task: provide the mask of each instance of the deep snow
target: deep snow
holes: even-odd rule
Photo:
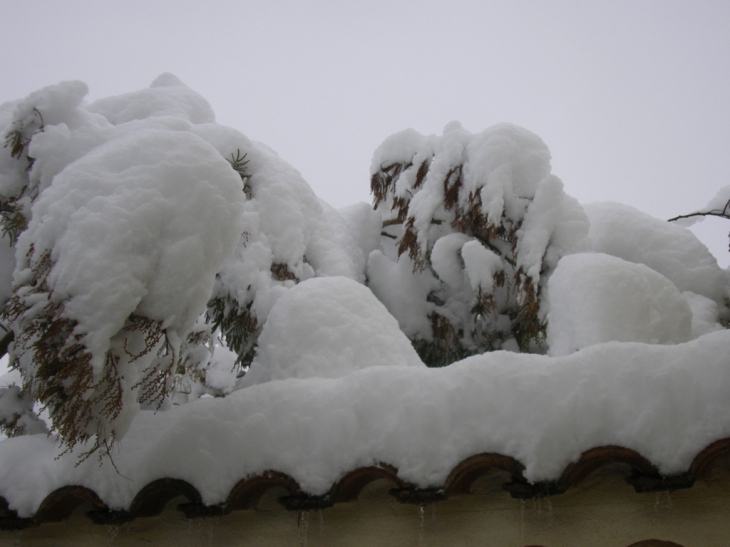
[[[408,254],[398,255],[382,224],[390,209],[358,204],[337,212],[317,197],[300,174],[269,148],[217,123],[207,102],[172,75],[162,75],[149,89],[84,104],[85,84],[67,81],[0,108],[2,131],[18,131],[33,162],[22,163],[5,148],[0,155],[0,198],[14,198],[29,222],[13,251],[6,236],[0,247],[0,296],[4,304],[13,294],[26,298],[25,320],[31,321],[47,302],[63,303],[63,313],[76,321],[97,375],[131,313],[160,320],[177,348],[191,331],[205,329],[202,314],[210,297],[251,313],[260,326],[251,370],[237,380],[236,355],[217,343],[198,348],[201,379],[178,378],[190,392],[169,397],[158,411],[138,408],[134,385],[143,365],[133,362],[123,371],[128,407],[118,420],[112,456],[120,474],[106,459],[78,461],[84,445],[57,458],[63,448],[54,436],[28,435],[0,441],[0,493],[21,516],[31,516],[48,493],[67,484],[91,487],[112,509],[126,509],[139,489],[159,477],[183,478],[199,489],[206,504],[221,503],[237,480],[269,469],[288,473],[310,494],[322,494],[348,470],[381,462],[395,466],[402,478],[420,487],[439,486],[458,462],[482,451],[510,455],[524,464],[527,480],[553,480],[586,449],[617,444],[638,451],[667,475],[684,471],[698,452],[715,440],[730,436],[730,332],[721,324],[727,320],[728,274],[689,231],[619,204],[579,205],[550,171],[549,150],[534,133],[504,123],[474,136],[452,122],[441,136],[423,136],[410,129],[389,137],[374,153],[371,175],[389,162],[414,162],[399,181],[394,195],[406,198],[420,162],[434,157],[427,180],[411,202],[419,243],[430,252],[430,267],[418,272]],[[428,330],[434,290],[490,293],[505,262],[476,238],[431,221],[443,211],[443,175],[457,164],[464,165],[465,188],[482,193],[485,216],[519,221],[519,265],[540,283],[543,317],[547,317],[547,356],[500,351],[476,355],[439,369],[425,368],[408,339]],[[33,282],[33,262],[47,251],[52,261],[47,292],[39,295]],[[27,354],[21,362],[22,373],[31,378],[36,366]],[[0,387],[21,382],[17,370],[0,378]],[[246,158],[245,169],[233,170],[231,160],[237,154]],[[0,417],[17,408],[0,396]],[[723,205],[725,190],[710,205]]]

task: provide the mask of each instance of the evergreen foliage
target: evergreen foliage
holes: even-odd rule
[[[231,166],[240,176],[244,184],[243,189],[247,199],[251,199],[252,195],[251,188],[248,182],[250,176],[247,172],[246,166],[251,162],[245,158],[249,155],[245,152],[242,156],[240,149],[237,149],[235,153],[231,153],[230,158],[227,159]]]

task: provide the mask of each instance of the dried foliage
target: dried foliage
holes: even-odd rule
[[[460,341],[464,333],[457,330],[447,318],[433,311],[429,316],[429,320],[431,325],[433,336],[432,340],[416,339],[412,341],[413,345],[423,362],[433,367],[441,367],[462,359],[472,354],[464,348]]]
[[[273,278],[279,281],[285,281],[290,280],[299,283],[299,278],[293,273],[292,273],[287,265],[282,263],[273,263],[271,267],[271,272]]]
[[[22,126],[12,128],[6,133],[4,147],[10,149],[11,157],[18,159],[25,155],[27,158],[27,148],[35,134],[44,130],[44,125],[43,116],[37,108],[33,108],[34,117],[36,118]],[[32,159],[28,158],[30,162],[29,169],[32,165]]]
[[[412,341],[422,359],[430,366],[442,366],[472,354],[499,349],[505,340],[514,338],[522,351],[527,351],[545,342],[546,325],[539,315],[539,280],[530,278],[519,266],[517,258],[518,232],[522,223],[503,215],[498,223],[488,221],[479,189],[466,189],[463,178],[464,164],[451,166],[441,181],[436,181],[442,189],[442,205],[428,221],[431,226],[440,225],[474,238],[502,259],[504,267],[493,275],[493,291],[486,293],[480,289],[471,298],[468,309],[468,317],[457,317],[447,309],[446,301],[460,297],[444,284],[427,298],[435,306],[430,315],[431,336],[417,337]],[[385,236],[394,237],[398,256],[407,254],[413,264],[414,273],[431,269],[431,252],[435,239],[425,230],[419,231],[416,213],[410,210],[411,199],[422,188],[429,174],[430,160],[419,163],[415,176],[407,171],[414,168],[412,163],[395,163],[384,166],[372,176],[371,187],[374,198],[374,207],[384,212],[385,219],[383,226],[403,225],[397,237],[384,232]],[[406,188],[399,180],[407,173],[411,185]],[[447,228],[440,231],[441,235],[448,232]],[[424,219],[419,219],[422,227]]]
[[[151,365],[147,367],[141,380],[132,386],[132,389],[139,389],[138,403],[159,408],[172,387],[170,381],[177,362],[177,354],[162,328],[162,322],[144,317],[132,315],[128,319],[123,331],[130,333],[135,332],[143,335],[143,345],[141,351],[134,353],[130,352],[125,342],[124,352],[130,363],[134,362],[155,351],[155,358]]]
[[[25,183],[18,195],[10,196],[0,195],[0,223],[4,235],[8,237],[11,245],[15,245],[18,237],[27,227],[27,218],[20,200],[28,193],[31,200],[37,196],[28,187],[29,179],[27,174],[35,160],[28,155],[28,148],[34,135],[44,131],[44,123],[42,113],[37,109],[33,108],[33,117],[23,125],[14,122],[5,135],[4,147],[9,149],[11,157],[17,160],[25,160],[28,164],[23,168]]]
[[[374,196],[374,207],[376,208],[383,202],[387,200],[394,190],[395,183],[402,172],[406,169],[410,168],[411,164],[396,163],[383,167],[371,177],[371,192]]]
[[[239,368],[239,375],[243,375],[252,362],[255,355],[256,343],[264,325],[253,310],[253,299],[244,305],[240,305],[237,300],[229,295],[215,296],[208,302],[204,320],[209,324],[212,332],[219,331],[220,335],[226,346],[238,355],[236,364]],[[271,279],[280,282],[292,281],[299,284],[299,277],[293,273],[287,264],[274,262],[270,267]]]
[[[77,321],[64,316],[63,302],[54,302],[47,278],[53,265],[48,251],[32,262],[33,277],[30,284],[16,291],[3,312],[3,318],[10,322],[15,331],[14,360],[16,366],[22,358],[30,358],[31,366],[22,368],[25,391],[48,410],[52,423],[52,431],[58,434],[67,450],[91,440],[91,444],[81,455],[82,460],[103,448],[101,454],[107,454],[114,442],[114,423],[122,411],[125,387],[121,365],[129,366],[155,351],[155,359],[145,370],[142,379],[130,389],[139,389],[140,402],[161,403],[169,388],[167,380],[171,372],[175,356],[161,326],[161,322],[135,316],[129,318],[121,333],[124,341],[120,349],[113,348],[106,354],[102,372],[95,375],[91,364],[92,356],[83,342],[83,336],[77,332]],[[128,335],[133,333],[142,341],[140,347],[133,350],[127,347]],[[28,254],[29,259],[34,255],[32,246]]]

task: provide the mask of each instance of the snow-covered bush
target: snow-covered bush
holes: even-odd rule
[[[204,100],[168,74],[154,82],[150,92],[161,100],[146,110],[147,120],[133,119],[117,126],[81,105],[87,86],[77,81],[42,89],[17,104],[6,132],[8,144],[0,161],[0,200],[16,213],[2,217],[4,231],[16,244],[13,294],[3,313],[14,333],[13,362],[23,373],[24,391],[48,409],[54,427],[68,447],[91,439],[90,452],[123,436],[140,403],[157,406],[166,398],[178,360],[180,347],[208,301],[218,269],[234,249],[242,230],[241,212],[245,198],[240,177],[212,146],[190,131],[191,121],[156,111],[166,95],[197,104]]]
[[[448,124],[442,136],[423,136],[410,129],[389,137],[373,154],[371,186],[376,210],[381,213],[384,251],[375,251],[369,256],[368,273],[370,287],[398,319],[424,361],[431,366],[445,365],[466,356],[500,348],[524,351],[544,351],[545,313],[541,308],[546,280],[563,255],[588,250],[588,222],[579,204],[564,193],[561,181],[550,173],[550,153],[540,138],[525,129],[503,123],[477,134],[468,133],[457,123]]]
[[[0,328],[0,354],[8,350],[17,380],[0,388],[0,428],[11,434],[46,431],[38,411],[69,450],[79,444],[82,455],[104,450],[126,433],[139,409],[165,410],[207,396],[245,397],[268,384],[331,383],[343,377],[379,377],[384,366],[395,366],[400,379],[426,374],[422,364],[445,365],[469,355],[500,349],[563,354],[612,340],[673,344],[718,330],[726,315],[727,277],[702,245],[684,230],[614,204],[581,208],[550,172],[550,154],[544,143],[529,131],[504,123],[474,135],[452,122],[441,136],[423,136],[410,129],[388,138],[375,152],[371,169],[374,208],[362,203],[337,212],[319,199],[297,171],[266,146],[216,122],[208,102],[167,73],[144,90],[85,104],[86,85],[69,81],[34,92],[23,100],[0,106],[0,128],[6,139],[0,154]]]
[[[82,441],[88,454],[122,437],[139,407],[156,409],[189,401],[207,393],[216,396],[230,394],[237,376],[250,362],[270,308],[288,289],[312,276],[340,275],[364,282],[365,259],[360,236],[354,237],[351,228],[371,219],[359,207],[342,216],[317,198],[299,173],[265,145],[254,143],[236,130],[217,125],[208,102],[173,76],[164,73],[147,89],[85,104],[86,84],[69,81],[34,92],[24,100],[0,106],[0,120],[7,144],[0,152],[0,219],[3,231],[0,274],[3,319],[12,330],[11,364],[23,373],[23,394],[48,408],[53,428],[70,449]]]
[[[243,225],[237,248],[227,258],[218,273],[206,314],[208,322],[220,331],[229,348],[238,354],[239,366],[246,368],[253,359],[257,341],[270,310],[278,298],[297,283],[315,276],[341,275],[360,281],[364,281],[364,256],[345,221],[328,205],[320,201],[299,173],[265,145],[253,142],[236,130],[214,124],[194,126],[193,131],[210,143],[239,170],[249,197],[243,207],[242,221]]]

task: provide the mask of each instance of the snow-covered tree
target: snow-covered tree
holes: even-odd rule
[[[239,365],[243,371],[252,361],[258,339],[270,309],[282,294],[299,282],[317,276],[341,275],[360,281],[364,281],[364,256],[343,218],[327,204],[319,200],[301,174],[266,146],[252,141],[236,130],[213,123],[194,127],[195,132],[214,146],[228,160],[241,177],[248,196],[241,216],[243,227],[236,249],[227,258],[217,274],[214,289],[206,311],[206,319],[214,329],[218,329],[229,348],[237,353]]]
[[[588,249],[588,222],[578,202],[564,194],[561,181],[550,173],[550,154],[544,143],[534,133],[503,123],[474,136],[454,122],[446,127],[443,136],[423,136],[410,129],[391,136],[375,152],[371,168],[371,185],[375,207],[382,217],[384,251],[370,255],[368,271],[370,287],[396,316],[426,364],[438,367],[472,354],[499,349],[541,351],[545,333],[545,311],[541,306],[545,281],[563,255]]]
[[[365,259],[346,219],[316,197],[301,175],[265,145],[254,143],[236,130],[217,125],[209,103],[170,74],[163,74],[148,89],[84,104],[85,83],[66,82],[39,90],[23,100],[0,107],[0,126],[7,144],[0,152],[0,219],[4,236],[0,250],[0,295],[4,309],[2,319],[11,331],[1,342],[10,343],[11,364],[23,373],[22,401],[35,401],[48,410],[53,428],[69,449],[81,443],[88,455],[122,437],[139,408],[157,409],[195,399],[203,394],[224,395],[231,392],[236,378],[250,363],[269,310],[287,289],[312,276],[340,275],[364,282]],[[5,429],[16,431],[10,417]]]
[[[3,110],[11,113],[5,125],[6,145],[0,158],[0,202],[3,206],[3,230],[15,247],[16,264],[11,297],[2,316],[13,331],[12,364],[23,372],[23,391],[48,410],[54,428],[69,449],[83,441],[88,454],[123,436],[140,404],[159,406],[169,392],[182,345],[208,301],[218,269],[234,249],[242,230],[241,212],[245,198],[241,179],[217,150],[191,130],[197,124],[214,122],[213,114],[206,102],[171,75],[163,75],[149,89],[84,107],[85,84],[70,81],[41,90]]]

